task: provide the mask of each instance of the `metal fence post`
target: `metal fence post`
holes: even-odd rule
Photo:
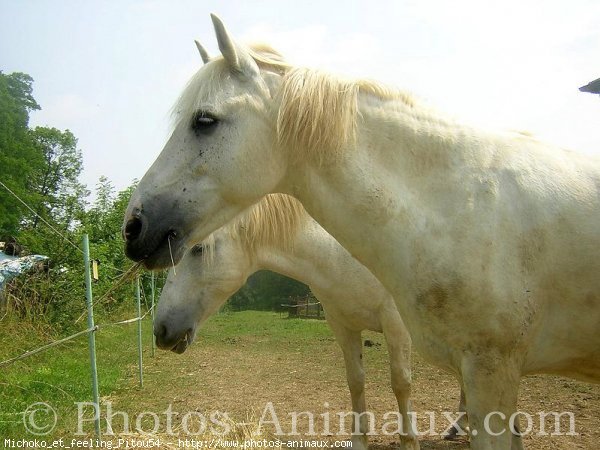
[[[93,313],[93,307],[91,281],[90,261],[89,252],[89,239],[87,234],[83,234],[83,248],[85,275],[87,318],[87,323],[88,329],[92,329],[88,335],[91,372],[92,382],[93,398],[95,406],[95,430],[98,440],[101,436],[100,423],[100,408],[96,359],[95,340],[95,328]]]
[[[143,370],[142,347],[142,323],[141,316],[142,318],[141,309],[140,281],[139,274],[136,278],[136,297],[137,301],[138,323],[138,345],[139,367],[139,379],[140,387],[143,387]]]
[[[151,337],[152,341],[151,352],[152,357],[156,356],[155,355],[155,337],[153,332],[154,328],[154,320],[155,316],[154,312],[155,302],[155,281],[154,272],[151,272],[151,314],[152,332]]]

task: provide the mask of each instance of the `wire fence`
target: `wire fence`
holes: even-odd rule
[[[130,324],[140,321],[147,317],[148,315],[153,313],[153,311],[149,309],[142,316],[110,323],[101,324],[78,332],[71,335],[51,342],[35,349],[27,351],[17,356],[0,362],[0,367],[7,366],[15,362],[42,352],[58,345],[63,344],[87,333],[94,331],[94,332],[107,327]]]
[[[42,352],[47,350],[58,345],[65,343],[87,333],[98,330],[99,326],[97,325],[93,327],[83,330],[72,335],[52,342],[32,350],[30,350],[20,355],[1,362],[0,363],[0,367],[8,366],[13,363],[26,358]]]
[[[155,303],[155,279],[152,273],[151,282],[151,305],[143,315],[141,309],[141,292],[138,265],[134,266],[123,274],[104,295],[94,302],[92,301],[89,250],[87,234],[83,238],[84,270],[84,275],[86,283],[86,299],[87,305],[88,327],[69,336],[58,339],[41,346],[0,362],[0,368],[5,367],[48,350],[52,348],[66,343],[84,335],[88,335],[90,352],[90,363],[92,379],[92,389],[95,403],[97,408],[99,407],[99,398],[95,348],[95,334],[100,330],[109,327],[138,323],[138,353],[139,385],[143,388],[142,331],[141,322],[150,314],[153,328]],[[137,317],[101,324],[95,324],[93,317],[93,306],[104,298],[111,294],[116,288],[135,278],[136,283]],[[95,422],[96,435],[100,439],[100,418],[98,417]],[[153,339],[152,344],[152,356],[155,348]],[[75,322],[79,322],[86,313],[84,313]]]
[[[140,264],[134,264],[124,272],[109,264],[105,266],[120,274],[116,280],[112,282],[109,288],[95,301],[92,296],[92,261],[90,257],[88,234],[83,236],[81,247],[77,245],[35,212],[30,206],[0,180],[0,185],[4,188],[37,217],[55,234],[83,255],[83,277],[86,287],[85,310],[73,323],[77,324],[87,315],[87,328],[70,335],[53,341],[0,362],[0,368],[7,367],[15,363],[76,339],[87,334],[89,347],[93,400],[96,408],[99,408],[98,376],[97,375],[95,345],[95,336],[97,332],[105,328],[130,324],[138,322],[138,335],[137,344],[138,350],[139,384],[143,387],[142,330],[142,321],[150,314],[153,327],[154,317],[156,287],[154,273],[151,274],[151,287],[150,307],[144,290],[140,286],[140,276],[141,268]],[[93,310],[95,306],[110,296],[120,287],[135,280],[137,308],[137,317],[101,324],[95,324]],[[95,418],[95,429],[97,438],[100,438],[100,417]],[[142,315],[141,299],[143,295],[147,311]],[[152,355],[154,355],[155,346],[153,338],[152,343]]]

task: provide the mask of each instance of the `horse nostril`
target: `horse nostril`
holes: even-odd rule
[[[142,230],[142,222],[140,218],[134,217],[127,222],[124,233],[125,240],[129,241],[133,241],[137,239],[140,235]]]

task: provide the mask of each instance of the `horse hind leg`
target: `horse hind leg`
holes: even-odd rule
[[[465,397],[464,390],[461,386],[459,405],[458,410],[460,416],[456,422],[456,423],[452,425],[448,431],[444,436],[444,440],[455,440],[460,437],[467,436],[468,424],[466,413],[466,402]]]
[[[420,448],[414,421],[411,412],[410,396],[411,392],[411,339],[399,316],[388,315],[381,319],[383,330],[388,348],[390,367],[391,385],[398,404],[398,409],[402,419],[402,431],[400,437],[400,444],[399,449],[404,450],[419,450]]]
[[[367,450],[368,444],[367,433],[369,432],[368,415],[366,411],[365,388],[365,376],[362,361],[362,350],[361,333],[352,331],[329,319],[329,323],[342,350],[345,364],[347,381],[350,393],[353,413],[352,434],[351,441],[353,450]]]

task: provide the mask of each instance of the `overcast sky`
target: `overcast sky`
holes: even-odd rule
[[[580,93],[578,87],[600,76],[600,0],[540,1],[514,0],[492,1],[474,0],[356,1],[248,1],[20,1],[0,0],[0,69],[5,73],[21,70],[34,78],[34,96],[43,109],[32,115],[31,124],[70,129],[78,138],[84,157],[84,181],[92,190],[101,175],[106,175],[121,190],[135,178],[140,178],[161,150],[169,130],[169,110],[190,76],[202,65],[192,39],[198,39],[214,54],[217,50],[209,14],[218,13],[237,40],[269,43],[298,65],[319,66],[335,72],[375,79],[413,92],[441,110],[467,122],[502,129],[528,130],[544,140],[585,153],[600,155],[600,96]]]

